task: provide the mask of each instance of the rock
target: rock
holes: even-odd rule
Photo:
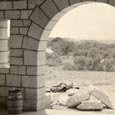
[[[95,111],[99,110],[99,111],[103,109],[103,103],[102,105],[101,101],[82,101],[82,103],[81,104],[77,106],[77,109],[81,110],[85,110],[90,111],[97,110]]]
[[[71,96],[77,93],[78,93],[79,90],[77,89],[70,89],[65,92],[69,95],[67,96]]]
[[[76,94],[70,97],[69,98],[67,101],[67,106],[71,108],[74,107],[78,106],[82,101],[89,100],[90,96],[88,93],[86,94]]]
[[[57,101],[57,104],[65,106],[67,105],[67,101],[69,97],[68,95],[63,95],[59,96],[59,97]]]
[[[98,99],[109,108],[112,109],[113,109],[112,103],[111,102],[108,96],[103,92],[99,89],[95,87],[92,87],[90,90],[90,94],[94,96]]]

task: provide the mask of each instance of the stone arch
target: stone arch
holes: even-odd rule
[[[44,110],[47,105],[46,103],[48,102],[47,98],[45,96],[45,92],[44,88],[45,84],[44,82],[45,66],[45,50],[47,46],[47,43],[48,37],[52,29],[56,23],[64,14],[80,5],[92,2],[101,2],[109,4],[114,6],[115,5],[115,1],[113,0],[90,0],[90,2],[87,1],[89,0],[41,0],[41,2],[40,2],[36,0],[36,4],[34,9],[29,18],[31,21],[32,22],[28,31],[26,40],[23,41],[23,48],[25,48],[26,49],[24,53],[24,64],[27,66],[31,66],[29,71],[28,72],[32,73],[38,77],[34,80],[37,80],[35,85],[36,85],[38,91],[36,95],[38,100],[36,104],[37,106],[36,110]],[[30,70],[34,70],[34,72],[30,72]]]

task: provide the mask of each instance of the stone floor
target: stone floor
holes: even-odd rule
[[[91,112],[81,111],[67,110],[55,110],[47,109],[46,112],[47,115],[115,115],[115,110],[108,110],[100,112]],[[18,115],[44,115],[39,113],[39,112],[24,112]],[[0,115],[8,115],[8,112],[5,110],[0,110]],[[9,115],[13,115],[15,114],[11,114]]]

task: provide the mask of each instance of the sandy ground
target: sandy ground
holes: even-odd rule
[[[85,71],[87,72],[79,71],[80,72],[74,71],[63,71],[61,67],[48,67],[47,71],[46,72],[46,88],[49,88],[57,83],[62,82],[69,81],[73,82],[74,87],[80,87],[80,89],[87,90],[89,85],[94,85],[99,88],[108,95],[113,105],[114,109],[115,109],[115,87],[114,89],[115,85],[115,72],[93,72]],[[114,114],[115,114],[115,110],[114,110],[105,109],[104,108],[103,113],[111,114],[109,113]],[[63,110],[67,109],[68,108],[57,106],[55,107],[54,108],[54,109]],[[56,93],[55,95],[62,95],[57,93]]]

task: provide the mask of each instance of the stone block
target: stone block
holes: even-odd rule
[[[47,41],[44,41],[40,40],[38,47],[38,51],[45,51],[47,47]]]
[[[0,11],[0,19],[3,19],[4,17],[4,12],[2,11]]]
[[[3,28],[1,27],[6,28],[8,27],[9,20],[0,20],[0,27]]]
[[[115,1],[113,0],[109,0],[109,4],[113,5],[114,7],[115,5]]]
[[[19,28],[17,27],[12,27],[10,31],[11,31],[11,34],[19,34]]]
[[[24,37],[23,46],[24,49],[35,50],[37,51],[38,50],[39,42],[38,40],[28,37]]]
[[[103,92],[99,89],[94,87],[94,89],[93,87],[90,91],[91,95],[92,95],[98,99],[102,101],[101,102],[107,106],[108,108],[112,109],[113,107],[111,102],[108,96]]]
[[[0,96],[3,97],[7,97],[8,96],[8,92],[9,88],[5,87],[0,87]]]
[[[82,110],[91,111],[95,111],[99,110],[99,111],[103,109],[103,103],[102,105],[101,101],[83,101],[79,106],[78,104],[77,109]]]
[[[5,10],[12,9],[12,1],[3,1],[5,2],[1,1],[0,2],[0,10]]]
[[[11,57],[10,61],[11,65],[23,65],[23,58],[13,57]]]
[[[10,62],[9,61],[9,51],[5,51],[7,52],[0,52],[0,62],[1,64],[6,63]]]
[[[82,1],[80,0],[70,0],[70,4],[80,3]]]
[[[108,0],[96,0],[97,2],[101,2],[108,3]]]
[[[49,19],[40,8],[36,7],[36,9],[35,9],[30,17],[31,20],[35,23],[36,23],[42,27],[45,28],[46,24],[47,25],[49,21]]]
[[[21,27],[22,25],[22,20],[11,20],[11,27]]]
[[[8,37],[8,29],[7,28],[4,28],[0,29],[0,39],[8,39],[9,35]]]
[[[30,20],[23,20],[23,26],[26,27],[30,26],[31,22]]]
[[[21,19],[28,19],[30,15],[32,12],[32,10],[22,10],[21,13]]]
[[[5,11],[5,18],[8,19],[19,19],[20,17],[20,11],[14,10],[16,11],[13,10],[11,11]]]
[[[41,8],[47,15],[50,19],[59,12],[56,6],[53,2],[52,0],[46,0],[41,6]]]
[[[31,88],[37,88],[37,77],[35,76],[22,76],[22,87]]]
[[[28,32],[28,36],[32,37],[38,40],[40,40],[41,35],[43,31],[43,29],[37,25],[33,23],[32,23]]]
[[[20,28],[20,34],[25,35],[27,34],[28,28],[24,27],[22,28]]]
[[[10,42],[10,48],[21,48],[22,45],[23,35],[11,35],[9,42],[10,40],[9,44]]]
[[[59,9],[60,10],[61,10],[67,7],[68,5],[69,7],[69,3],[68,0],[54,0]]]
[[[37,100],[45,97],[45,88],[35,89],[26,88],[25,91],[25,99],[30,100]]]
[[[5,75],[1,74],[0,75],[0,85],[5,85]]]
[[[77,93],[78,93],[79,90],[77,89],[69,89],[69,91],[68,89],[66,93],[69,95],[67,96],[71,96]]]
[[[38,82],[37,86],[40,87],[44,87],[45,85],[45,75],[38,76],[39,78],[38,77]]]
[[[29,51],[25,50],[24,53],[24,65],[45,65],[45,60],[46,56],[45,58],[45,52],[41,52]]]
[[[9,73],[9,68],[0,68],[0,73]]]
[[[57,104],[65,106],[67,106],[67,101],[69,98],[69,96],[67,95],[60,95],[57,101]]]
[[[75,107],[79,105],[82,101],[89,100],[90,96],[89,94],[78,94],[71,96],[67,101],[67,106],[71,108],[71,107]]]
[[[44,0],[28,0],[28,8],[31,9],[33,9],[37,4],[39,6],[42,2],[46,1]]]
[[[18,86],[18,88],[21,84],[21,76],[19,75],[6,75],[6,85],[9,86]]]
[[[53,28],[57,22],[58,21],[52,20],[47,24],[47,25],[45,29],[48,30],[54,29]]]
[[[40,39],[40,40],[44,40],[48,41],[49,36],[52,30],[44,30]]]
[[[8,51],[9,47],[8,46],[8,40],[0,40],[0,51]]]
[[[39,77],[41,76],[22,76],[22,86],[26,88],[38,88],[43,87],[44,83],[45,82],[42,82],[41,79],[43,79]],[[41,81],[41,83],[39,83],[40,81]]]
[[[14,57],[22,57],[23,55],[23,50],[21,49],[10,49],[10,55]]]
[[[17,74],[22,75],[26,74],[26,67],[24,66],[11,66],[11,74]]]
[[[21,1],[13,1],[13,9],[27,9],[27,0],[23,0]]]
[[[27,66],[27,75],[44,75],[46,70],[46,66]]]

